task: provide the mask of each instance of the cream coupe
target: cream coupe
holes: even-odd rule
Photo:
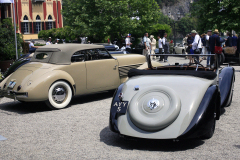
[[[127,78],[127,74],[130,69],[137,68],[147,61],[144,56],[140,55],[123,54],[112,57],[102,45],[80,44],[59,44],[57,45],[51,45],[42,47],[37,49],[32,58],[30,63],[23,66],[10,75],[0,83],[0,95],[17,100],[21,102],[45,101],[48,106],[53,109],[61,109],[68,106],[73,96],[78,95],[88,94],[96,92],[114,89],[118,87],[121,83],[125,82]]]

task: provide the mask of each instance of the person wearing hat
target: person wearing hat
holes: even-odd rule
[[[129,46],[133,44],[130,42],[131,34],[128,34],[125,40],[126,46],[126,52],[127,50],[130,54],[131,52],[131,46]]]
[[[150,36],[151,44],[151,54],[155,54],[156,44],[156,39],[154,39],[154,35],[152,35]],[[151,59],[155,59],[157,57],[155,56],[151,56]]]
[[[57,38],[55,44],[58,44],[60,39]]]
[[[191,43],[190,47],[191,45],[195,55],[197,50],[198,48],[200,52],[199,55],[201,53],[202,49],[202,44],[201,37],[197,34],[196,30],[192,30],[191,34],[194,39],[192,45]],[[199,62],[199,56],[198,56],[196,58]]]
[[[207,54],[211,54],[210,48],[209,45],[209,39],[211,35],[212,37],[212,30],[208,30],[206,36],[205,35],[206,43],[206,48]],[[211,65],[210,64],[210,62],[211,56],[208,56],[207,59],[207,66]]]
[[[51,45],[52,44],[51,40],[51,36],[50,38],[49,36],[48,41],[46,44],[47,45]]]
[[[220,48],[221,44],[221,43],[225,42],[225,39],[221,40],[220,41],[219,33],[218,29],[215,29],[213,33],[214,33],[209,39],[209,45],[211,53],[212,54],[216,54],[214,53],[215,49],[215,46],[219,46]],[[210,61],[210,65],[213,69],[214,65],[214,58],[212,57]],[[217,53],[218,61],[220,60],[220,56],[222,55],[218,54]]]

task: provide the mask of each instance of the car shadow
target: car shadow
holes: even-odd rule
[[[47,107],[47,105],[43,102],[32,102],[22,103],[18,101],[14,101],[10,102],[2,103],[0,106],[0,110],[10,112],[14,112],[20,114],[27,114],[41,112],[52,111],[51,109]],[[102,100],[107,98],[111,98],[113,95],[114,91],[110,90],[112,91],[108,91],[94,94],[89,95],[79,96],[73,97],[72,102],[71,100],[70,107],[73,105],[82,104],[90,102]]]
[[[170,152],[175,151],[183,151],[191,149],[193,149],[202,145],[205,143],[203,140],[195,139],[185,140],[181,140],[177,142],[175,142],[172,140],[162,140],[146,139],[142,139],[136,138],[128,140],[126,140],[123,138],[119,137],[119,135],[118,134],[111,131],[110,130],[108,127],[106,127],[100,131],[100,141],[110,146],[119,147],[126,150],[139,150],[158,151]]]
[[[87,103],[101,100],[113,97],[114,91],[116,90],[112,90],[110,91],[106,91],[98,93],[92,94],[87,95],[77,96],[73,98],[70,105],[74,105]]]

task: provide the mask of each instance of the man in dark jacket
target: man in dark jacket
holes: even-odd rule
[[[216,30],[212,33],[214,33],[209,39],[209,45],[211,53],[212,54],[216,54],[214,53],[215,47],[216,46],[221,46],[221,43],[225,42],[225,39],[224,39],[220,41],[220,39],[218,29],[214,29]],[[212,56],[210,62],[211,67],[213,67],[214,62],[214,58]],[[220,59],[220,54],[217,54],[218,59],[218,63]]]
[[[237,52],[239,55],[240,51],[240,37],[238,37],[237,44]],[[240,35],[240,34],[239,33],[239,35]]]
[[[232,41],[232,47],[233,45],[236,49],[237,47],[237,43],[238,39],[235,34],[233,34]]]
[[[226,42],[226,44],[225,42],[226,47],[232,47],[233,45],[232,41],[233,43],[232,34],[229,32],[227,32],[228,39],[227,37]]]

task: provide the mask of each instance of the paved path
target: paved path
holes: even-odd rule
[[[25,104],[5,98],[0,100],[0,135],[8,139],[0,142],[0,160],[11,159],[32,159],[36,160],[41,159],[232,159],[240,159],[240,101],[239,97],[240,89],[240,67],[236,67],[236,77],[235,88],[232,105],[222,110],[223,113],[221,119],[217,122],[214,136],[208,140],[190,140],[177,142],[158,140],[149,140],[125,141],[116,134],[111,132],[108,127],[109,109],[113,92],[108,92],[86,96],[82,96],[74,98],[70,107],[62,110],[56,110],[52,111],[47,108],[44,103],[33,103]]]

